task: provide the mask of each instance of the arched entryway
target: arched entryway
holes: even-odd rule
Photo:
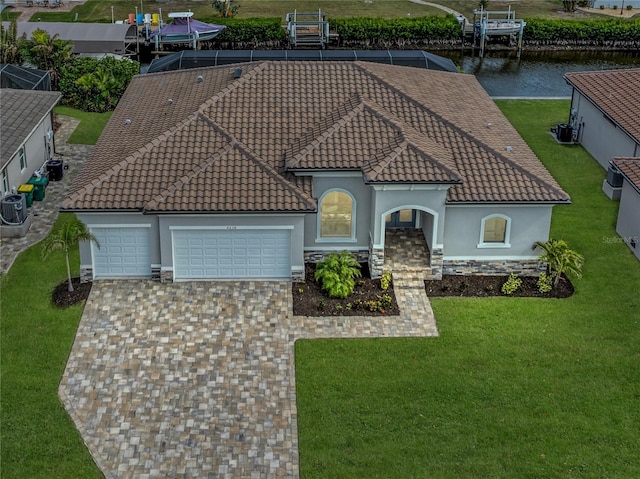
[[[384,231],[383,235],[384,253],[384,270],[399,272],[404,271],[409,271],[426,276],[431,276],[431,261],[430,246],[434,237],[434,230],[437,226],[437,213],[424,208],[406,205],[385,213],[384,218]]]

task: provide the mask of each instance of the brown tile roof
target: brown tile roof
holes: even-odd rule
[[[640,158],[619,157],[613,159],[613,163],[620,171],[623,175],[640,194]]]
[[[630,135],[640,142],[640,93],[640,68],[581,72],[566,73],[565,77],[568,82],[577,89]]]
[[[61,94],[57,92],[8,89],[1,88],[0,93],[0,169],[4,167],[46,115],[50,112],[60,99]]]
[[[448,195],[449,202],[565,202],[569,199],[484,91],[473,76],[362,62],[266,62],[137,76],[130,85],[76,183],[75,192],[63,204],[63,209],[133,209],[149,211],[307,211],[315,209],[310,180],[291,175],[304,170],[343,169],[362,171],[367,183],[409,182],[454,184]],[[244,70],[240,78],[232,78],[238,66]]]

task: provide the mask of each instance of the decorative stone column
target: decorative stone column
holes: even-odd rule
[[[435,248],[430,252],[431,268],[431,274],[434,280],[441,280],[443,273],[443,248]]]
[[[80,283],[87,283],[92,281],[93,279],[93,271],[91,267],[81,267],[80,272]]]
[[[370,275],[372,279],[380,278],[383,274],[384,262],[384,248],[374,248],[372,241],[370,239],[369,250],[369,254],[368,263],[369,267]]]

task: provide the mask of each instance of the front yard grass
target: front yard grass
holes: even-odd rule
[[[569,101],[499,101],[501,108],[570,196],[574,204],[554,207],[552,237],[565,239],[586,258],[583,278],[575,281],[576,295],[563,301],[528,298],[434,298],[432,302],[441,336],[437,338],[338,340],[301,340],[296,343],[296,372],[301,478],[419,478],[515,478],[640,478],[640,294],[640,265],[625,245],[615,241],[616,204],[605,197],[600,189],[605,173],[580,146],[560,146],[548,135],[549,127],[568,118]]]
[[[57,396],[57,390],[75,335],[82,312],[82,303],[63,310],[53,307],[50,302],[50,294],[54,287],[67,278],[64,254],[54,254],[44,263],[40,257],[40,248],[38,243],[20,255],[11,268],[0,280],[0,343],[1,347],[0,358],[1,441],[2,449],[1,462],[2,478],[79,478],[86,479],[103,477],[93,462],[81,438]],[[71,254],[72,270],[77,273],[79,266],[79,254],[77,249]],[[55,228],[66,215],[61,215]]]

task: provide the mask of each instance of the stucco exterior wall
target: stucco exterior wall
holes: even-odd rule
[[[51,154],[53,154],[53,145],[52,140],[47,140],[47,132],[52,130],[52,119],[49,113],[25,141],[24,147],[26,162],[26,167],[22,170],[20,166],[19,153],[17,152],[11,158],[6,167],[9,191],[5,191],[0,180],[0,187],[3,195],[11,191],[13,187],[17,188],[22,184],[27,182],[36,170],[40,169],[44,163],[50,159],[47,144],[51,146]]]
[[[610,160],[614,157],[627,157],[640,156],[640,145],[625,132],[619,128],[588,100],[574,89],[571,108],[577,110],[576,119],[576,126],[580,126],[578,140],[582,145],[598,162],[606,171]]]
[[[549,234],[552,209],[552,205],[528,205],[518,206],[484,205],[480,206],[470,205],[463,206],[448,206],[446,214],[447,218],[444,230],[444,261],[465,260],[522,260],[530,258],[537,258],[538,254],[531,249],[535,241],[545,241],[549,240]],[[483,218],[494,214],[500,214],[510,218],[508,246],[498,245],[494,247],[481,247],[481,228]]]
[[[368,246],[371,196],[371,188],[364,183],[360,172],[346,176],[313,176],[313,196],[319,200],[327,190],[338,189],[348,191],[354,198],[356,202],[355,227],[355,240],[325,239],[320,239],[318,232],[318,214],[307,214],[304,223],[304,246],[306,250],[323,251],[336,251],[347,250],[352,251],[367,250]]]
[[[77,213],[76,215],[88,228],[97,227],[140,226],[149,227],[149,250],[152,269],[160,266],[160,242],[158,232],[158,218],[152,215],[144,215],[141,213]],[[91,246],[89,242],[82,242],[80,245],[80,270],[93,271],[91,252]]]
[[[640,194],[629,183],[626,178],[623,184],[617,220],[616,231],[638,259],[640,260]]]
[[[179,228],[188,228],[197,229],[216,228],[223,229],[229,227],[235,227],[248,229],[252,227],[265,228],[283,226],[292,226],[291,235],[291,270],[304,271],[304,253],[303,249],[304,235],[304,215],[268,214],[253,214],[249,215],[231,214],[222,215],[159,215],[158,220],[160,263],[162,272],[173,271],[173,260],[172,229]]]

